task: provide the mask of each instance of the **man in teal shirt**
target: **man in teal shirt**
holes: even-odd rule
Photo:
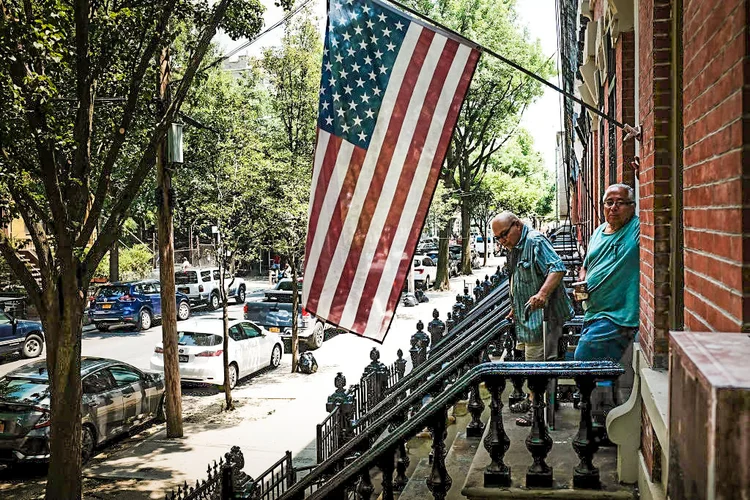
[[[603,198],[604,210],[606,222],[597,228],[590,239],[588,251],[579,274],[579,281],[586,281],[589,297],[585,304],[584,323],[580,339],[575,352],[575,360],[610,360],[619,361],[634,339],[639,323],[639,248],[640,226],[639,219],[635,214],[634,189],[624,184],[613,184],[607,189]]]

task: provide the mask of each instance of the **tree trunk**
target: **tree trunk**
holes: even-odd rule
[[[67,263],[61,263],[63,278],[58,278],[57,286],[44,292],[44,311],[40,311],[46,336],[47,362],[50,384],[50,409],[52,417],[50,431],[50,458],[46,491],[46,498],[52,500],[80,499],[82,494],[81,487],[81,383],[80,372],[82,317],[84,308],[84,286],[76,277],[77,259],[71,256]]]
[[[174,241],[173,230],[171,189],[171,173],[165,165],[166,159],[166,137],[158,145],[156,159],[159,198],[157,222],[159,239],[159,256],[161,291],[163,356],[165,380],[165,408],[168,438],[183,437],[181,390],[178,355],[178,344],[176,318],[176,301],[174,255]],[[169,66],[168,49],[164,48],[161,55],[160,95],[165,98],[167,90]]]
[[[439,231],[438,260],[435,281],[432,289],[442,291],[449,290],[450,286],[449,279],[449,260],[450,256],[449,249],[449,243],[453,219],[449,219]]]
[[[228,308],[227,289],[224,276],[226,264],[226,259],[224,255],[224,249],[221,243],[218,248],[222,254],[220,270],[220,295],[222,300],[223,341],[223,358],[224,378],[225,410],[234,410],[233,400],[231,395],[231,391],[229,373],[229,363],[228,314]]]
[[[119,281],[119,238],[112,245],[110,250],[109,273],[109,281],[114,282]]]
[[[298,356],[298,322],[299,296],[297,276],[296,261],[293,256],[289,257],[291,263],[292,271],[292,335],[291,339],[292,363],[292,373],[297,372]],[[314,317],[312,320],[315,321]]]
[[[472,275],[472,263],[470,242],[471,212],[468,197],[464,195],[461,199],[461,224],[462,246],[462,254],[461,273],[465,275]]]

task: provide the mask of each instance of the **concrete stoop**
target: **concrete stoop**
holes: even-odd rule
[[[461,491],[464,479],[469,471],[473,459],[481,443],[479,438],[466,438],[466,426],[471,420],[470,415],[464,414],[456,417],[456,423],[448,427],[448,438],[445,443],[449,448],[445,458],[446,468],[452,480],[452,485],[445,500],[458,500],[463,498]],[[426,484],[432,469],[432,465],[427,456],[420,458],[417,466],[409,478],[408,484],[398,497],[401,500],[421,500],[434,498],[433,497]],[[481,420],[486,424],[489,417],[489,411],[487,407],[482,415]],[[463,413],[460,409],[458,414]]]
[[[578,458],[572,446],[572,442],[577,432],[580,413],[572,408],[564,405],[557,413],[558,429],[549,432],[554,442],[546,461],[553,469],[553,487],[548,489],[535,488],[529,489],[525,487],[525,478],[528,467],[532,462],[532,458],[524,443],[529,431],[529,427],[519,427],[515,425],[515,414],[504,413],[504,423],[506,431],[511,441],[510,447],[504,458],[505,463],[511,466],[512,487],[508,488],[484,488],[484,470],[491,462],[490,456],[483,446],[479,447],[473,459],[461,492],[463,498],[478,500],[502,498],[508,499],[602,499],[633,500],[637,498],[633,487],[619,484],[617,478],[617,455],[615,447],[601,447],[594,458],[594,465],[599,468],[602,488],[598,490],[574,489],[572,484],[574,468],[578,463]],[[485,430],[485,438],[489,430],[488,425]]]

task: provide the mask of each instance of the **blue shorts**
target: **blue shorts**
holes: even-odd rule
[[[601,318],[584,323],[579,341],[575,352],[574,359],[580,361],[610,360],[619,362],[627,349],[634,340],[637,330],[636,328],[624,327],[618,325],[606,318]]]

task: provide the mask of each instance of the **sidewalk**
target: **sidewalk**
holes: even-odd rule
[[[501,259],[490,259],[491,266],[476,270],[473,277],[461,277],[451,280],[451,291],[426,293],[430,301],[414,307],[400,306],[385,342],[380,345],[354,335],[338,335],[326,341],[323,347],[314,353],[319,365],[319,371],[311,375],[291,373],[291,356],[284,356],[281,367],[243,380],[232,393],[238,408],[232,412],[222,412],[223,394],[205,394],[184,388],[184,439],[167,439],[165,424],[153,426],[112,446],[105,447],[84,470],[84,489],[86,498],[111,498],[120,499],[163,498],[168,490],[186,482],[194,486],[196,480],[205,479],[207,466],[235,445],[240,446],[245,458],[245,472],[254,477],[260,474],[288,450],[292,451],[296,465],[310,465],[316,462],[315,439],[315,426],[326,417],[325,404],[327,398],[335,389],[333,380],[337,372],[343,372],[349,385],[356,383],[369,360],[369,352],[374,346],[380,350],[382,363],[390,364],[397,359],[396,351],[401,348],[407,361],[411,335],[416,331],[416,320],[422,320],[425,325],[432,319],[432,310],[437,308],[443,320],[453,304],[457,293],[463,293],[464,280],[472,289],[476,280],[494,272]],[[252,280],[260,287],[267,287],[267,281]]]

